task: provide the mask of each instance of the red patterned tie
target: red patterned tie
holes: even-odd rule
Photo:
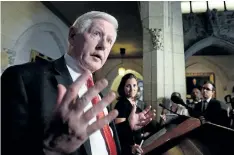
[[[117,155],[117,152],[115,142],[112,136],[110,128],[108,124],[106,125],[102,128],[102,134],[104,138],[108,148],[109,154],[110,155]],[[87,87],[89,88],[95,85],[94,84],[92,77],[90,76],[88,80],[87,81]],[[92,103],[93,105],[98,103],[100,100],[99,96],[97,96],[92,99]],[[104,111],[100,112],[97,116],[97,119],[99,119],[105,116]]]

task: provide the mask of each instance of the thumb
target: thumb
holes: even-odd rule
[[[57,99],[56,102],[57,100],[57,105],[59,105],[61,103],[64,96],[66,92],[66,88],[62,85],[60,84],[59,83],[57,87],[58,89]]]

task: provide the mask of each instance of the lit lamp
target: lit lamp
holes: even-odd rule
[[[120,76],[124,76],[125,72],[125,68],[121,67],[118,69],[118,73]]]
[[[120,48],[121,62],[122,65],[123,63],[123,57],[125,54],[125,48]],[[125,68],[121,67],[118,69],[118,73],[121,77],[122,76],[125,74]]]

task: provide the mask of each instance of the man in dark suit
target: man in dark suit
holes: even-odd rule
[[[208,81],[206,81],[202,87],[202,94],[203,98],[202,102],[197,103],[194,108],[193,111],[195,115],[192,115],[196,117],[204,116],[205,120],[209,121],[216,124],[221,125],[228,127],[230,126],[230,121],[228,111],[228,106],[224,103],[213,98],[215,91],[215,86],[212,82]]]
[[[98,95],[108,84],[105,79],[99,81],[94,85],[92,79],[92,74],[103,66],[106,61],[117,36],[118,22],[114,17],[104,12],[92,11],[83,15],[78,18],[70,29],[68,37],[69,47],[68,52],[60,58],[50,63],[40,65],[35,63],[31,63],[10,67],[4,72],[1,78],[2,88],[2,154],[43,155],[62,155],[66,154],[87,155],[99,154],[102,155],[115,155],[120,154],[120,149],[118,139],[114,125],[112,122],[118,114],[117,110],[112,110],[109,114],[106,108],[115,98],[115,94],[111,92],[102,99]],[[132,130],[148,123],[152,120],[153,114],[149,112],[150,108],[146,108],[141,114],[134,114],[130,121],[132,125]]]

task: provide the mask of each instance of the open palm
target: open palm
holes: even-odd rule
[[[151,106],[149,106],[141,112],[140,113],[136,113],[136,105],[134,105],[132,109],[131,113],[128,119],[129,121],[130,126],[132,130],[136,130],[140,129],[145,126],[152,121],[152,120],[155,115],[155,111],[156,113],[155,109],[154,111],[149,110],[151,109]]]

